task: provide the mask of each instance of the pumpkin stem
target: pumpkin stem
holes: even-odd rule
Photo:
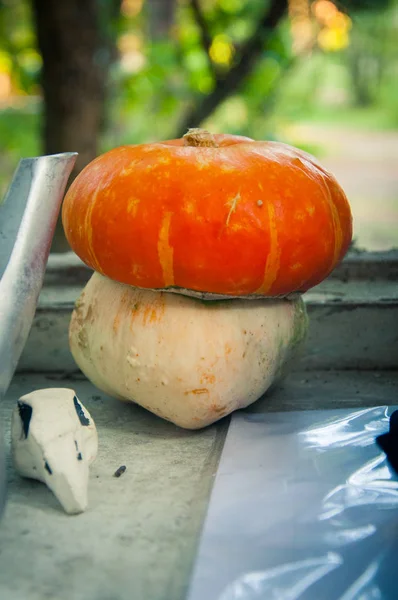
[[[209,131],[199,128],[192,128],[183,136],[184,144],[185,146],[198,147],[218,147],[213,135]]]

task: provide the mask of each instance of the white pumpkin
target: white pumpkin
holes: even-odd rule
[[[139,404],[159,416],[185,428],[194,429],[206,426],[237,409],[245,407],[260,398],[281,373],[283,367],[303,340],[307,329],[307,316],[302,299],[246,300],[204,301],[175,294],[138,289],[115,282],[95,272],[77,302],[70,324],[70,347],[75,361],[86,376],[100,389],[112,396]]]

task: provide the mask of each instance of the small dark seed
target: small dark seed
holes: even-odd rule
[[[126,471],[126,467],[125,465],[121,465],[116,471],[115,470],[114,477],[119,477]]]

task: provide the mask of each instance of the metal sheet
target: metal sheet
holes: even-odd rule
[[[289,412],[252,415],[238,412],[233,416],[217,473],[187,600],[339,600],[380,600],[398,598],[398,572],[396,565],[398,550],[398,481],[374,439],[388,430],[389,416],[395,407],[378,407],[368,409]]]
[[[69,153],[22,159],[19,164],[4,201],[0,201],[0,402],[8,388],[29,334],[43,280],[51,243],[66,184],[78,154]],[[6,482],[4,452],[1,447],[0,452],[0,518],[4,506],[6,491]],[[0,422],[0,447],[2,443],[2,427]]]

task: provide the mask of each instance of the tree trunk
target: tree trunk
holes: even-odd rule
[[[42,56],[43,64],[41,80],[44,98],[43,151],[48,154],[70,151],[77,151],[79,155],[70,181],[97,155],[99,134],[102,126],[106,76],[110,55],[100,27],[99,9],[100,3],[96,0],[32,0],[38,46]],[[59,221],[52,250],[60,252],[69,249]]]
[[[149,28],[149,35],[152,40],[163,39],[169,36],[171,29],[175,22],[176,0],[147,0],[148,6]]]

